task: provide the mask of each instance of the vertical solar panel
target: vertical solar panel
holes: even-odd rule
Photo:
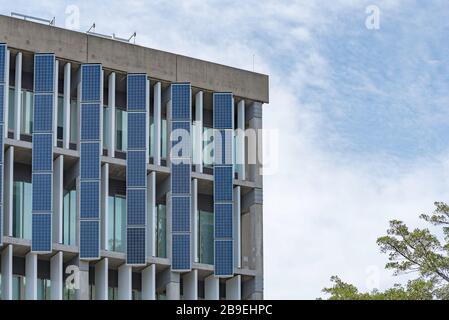
[[[52,199],[53,191],[53,117],[55,96],[56,72],[55,68],[56,60],[54,54],[36,54],[34,57],[34,77],[33,134],[32,161],[32,252],[47,253],[52,251],[52,219],[53,203]]]
[[[103,86],[103,73],[101,64],[85,64],[81,66],[80,85],[81,90],[80,107],[80,182],[79,209],[79,239],[80,259],[87,260],[95,260],[100,258],[100,188],[101,174],[100,170],[101,162],[101,126]]]
[[[191,124],[192,120],[191,91],[191,86],[187,83],[180,83],[171,85],[171,89],[170,142],[171,150],[170,154],[171,172],[171,195],[172,239],[172,271],[189,271],[191,268],[191,168],[192,164],[191,153]]]
[[[127,101],[128,123],[127,164],[127,237],[126,241],[127,247],[127,264],[132,265],[142,265],[146,264],[146,249],[147,199],[147,142],[149,138],[147,135],[149,100],[149,90],[147,76],[146,74],[129,74],[127,80]]]
[[[8,51],[6,44],[0,43],[0,245],[2,245],[3,233],[3,176],[3,170],[4,154],[3,156],[4,148],[4,110],[6,105],[6,90],[8,90],[8,84],[6,83],[7,75],[6,76],[7,68],[6,64]]]
[[[233,154],[234,102],[232,93],[213,93],[213,114],[214,136],[214,267],[216,276],[228,277],[232,276],[234,272],[233,267],[233,181],[234,170],[233,165]]]

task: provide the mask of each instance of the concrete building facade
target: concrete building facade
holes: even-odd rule
[[[263,299],[263,181],[261,173],[261,153],[262,105],[269,102],[268,76],[139,46],[89,33],[81,33],[10,17],[0,16],[0,175],[0,248],[1,300],[28,299],[132,300]]]

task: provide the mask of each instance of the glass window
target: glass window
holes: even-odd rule
[[[120,151],[126,151],[127,149],[127,112],[123,110],[117,108],[116,111],[116,149]]]
[[[76,144],[78,141],[78,133],[79,129],[78,122],[78,104],[76,100],[71,100],[70,105],[70,142]]]
[[[8,116],[8,129],[10,130],[14,130],[15,126],[14,108],[15,94],[15,89],[14,87],[10,87],[9,91],[9,95]]]
[[[51,288],[51,281],[48,279],[39,279],[38,277],[37,282],[37,300],[50,300],[51,298],[50,292]]]
[[[132,290],[132,300],[141,300],[141,292],[137,290]]]
[[[166,159],[167,157],[167,121],[166,119],[162,119],[161,128],[161,158]]]
[[[108,200],[109,202],[108,209],[109,213],[108,220],[108,250],[111,251],[121,252],[125,252],[125,243],[126,221],[126,198],[123,196],[109,196]]]
[[[16,275],[13,275],[12,282],[12,299],[15,300],[23,300],[24,298],[24,293],[25,281],[24,277]]]
[[[68,288],[64,285],[63,299],[66,300],[75,300],[75,291],[74,289],[70,289]]]
[[[27,182],[15,181],[13,187],[13,237],[27,239],[31,240],[32,232],[31,234],[32,212],[32,184]]]
[[[213,264],[214,248],[213,249],[214,241],[214,217],[212,212],[200,211],[198,213],[198,244],[199,262],[206,264]]]
[[[63,219],[63,243],[67,245],[76,245],[76,230],[77,222],[76,218],[77,212],[77,192],[75,188],[69,191],[65,190],[64,192]]]
[[[213,166],[214,150],[214,145],[213,141],[214,137],[214,129],[212,128],[207,127],[203,127],[203,166],[206,167],[212,168]]]
[[[64,97],[61,95],[59,95],[58,98],[58,102],[57,121],[57,138],[58,140],[62,140],[63,139],[64,123]]]
[[[166,206],[161,204],[157,206],[157,223],[156,228],[157,248],[157,257],[160,257],[165,258],[166,256]]]
[[[154,118],[152,114],[150,114],[150,136],[149,155],[152,156],[153,156],[154,150]]]
[[[33,128],[33,101],[34,99],[33,92],[25,90],[22,90],[22,99],[21,104],[22,102],[21,111],[21,133],[24,134],[32,134]]]
[[[109,133],[108,135],[109,129],[109,108],[106,106],[104,106],[103,109],[103,148],[108,148],[109,142]]]
[[[118,288],[114,287],[108,287],[108,300],[118,300]]]
[[[89,285],[89,296],[90,300],[95,300],[95,285],[91,285],[93,284]]]

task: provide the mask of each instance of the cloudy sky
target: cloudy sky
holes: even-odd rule
[[[286,299],[313,299],[322,295],[321,289],[329,284],[330,275],[337,275],[365,290],[377,287],[382,289],[406,279],[382,270],[387,258],[379,252],[375,242],[377,237],[383,235],[390,219],[397,218],[419,227],[418,214],[432,211],[434,201],[449,201],[449,70],[447,41],[449,34],[449,1],[372,0],[232,1],[158,1],[131,0],[87,1],[34,1],[17,0],[2,3],[1,13],[8,14],[13,11],[44,17],[56,17],[57,26],[65,27],[67,5],[77,5],[80,11],[80,30],[85,32],[94,21],[98,32],[126,37],[136,30],[138,44],[178,53],[250,70],[256,71],[270,75],[270,104],[264,107],[264,127],[279,130],[279,171],[264,178],[265,298]],[[366,7],[376,5],[380,11],[380,30],[366,29]]]

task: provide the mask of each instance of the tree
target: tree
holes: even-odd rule
[[[331,295],[329,299],[336,300],[419,300],[442,299],[449,300],[449,207],[446,203],[435,202],[436,210],[430,215],[423,214],[419,217],[433,226],[442,228],[442,240],[437,236],[432,234],[428,228],[410,230],[403,221],[391,220],[387,235],[377,239],[381,252],[387,254],[389,261],[384,268],[393,270],[395,275],[415,273],[417,275],[416,279],[409,281],[405,287],[398,284],[383,292],[376,290],[366,293],[360,292],[355,286],[346,283],[336,276],[331,277],[332,287],[323,289],[324,293]]]

